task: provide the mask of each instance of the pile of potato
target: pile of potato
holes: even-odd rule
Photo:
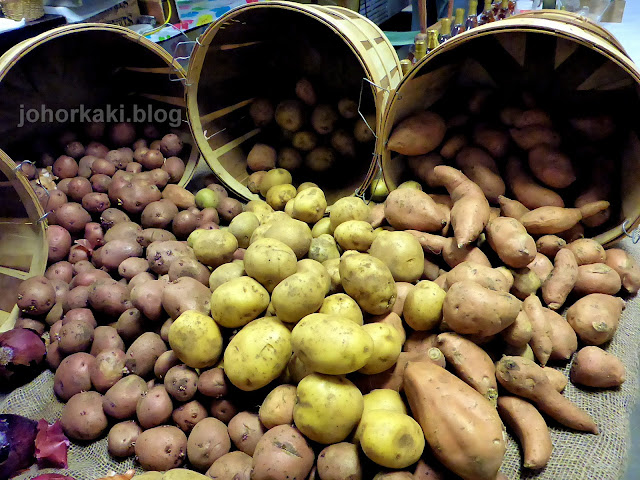
[[[544,111],[512,111],[508,118],[517,128],[486,127],[471,140],[461,116],[447,122],[435,112],[422,112],[399,123],[389,141],[389,149],[411,156],[408,163],[432,194],[414,180],[391,192],[384,203],[368,204],[358,197],[341,198],[329,210],[323,190],[309,182],[294,188],[289,171],[271,163],[251,180],[267,199],[241,204],[214,182],[195,195],[176,185],[156,185],[151,174],[126,172],[126,165],[116,163],[104,208],[67,211],[69,202],[49,209],[50,265],[45,275],[23,282],[17,301],[22,313],[15,328],[29,328],[48,338],[46,361],[54,373],[54,392],[65,404],[61,420],[65,433],[76,441],[92,441],[107,435],[109,454],[119,458],[134,455],[143,469],[164,471],[185,465],[214,479],[242,480],[319,479],[324,480],[448,478],[449,470],[464,479],[496,480],[505,451],[504,422],[521,441],[525,468],[542,469],[553,453],[547,419],[578,431],[599,432],[591,417],[561,394],[569,379],[548,364],[563,366],[573,358],[571,381],[594,388],[613,388],[625,381],[622,362],[601,348],[614,336],[624,304],[620,290],[635,294],[640,287],[640,268],[620,249],[605,250],[593,240],[578,238],[582,222],[594,221],[611,207],[599,193],[580,206],[568,209],[553,202],[556,186],[535,183],[560,176],[531,159],[531,174],[521,164],[515,173],[503,161],[509,147],[515,155],[562,157]],[[59,187],[49,196],[66,198]],[[506,198],[506,184],[518,201]],[[460,170],[445,164],[454,157]],[[509,146],[511,136],[522,151]],[[565,319],[557,312],[569,305]],[[507,166],[505,183],[499,173]]]

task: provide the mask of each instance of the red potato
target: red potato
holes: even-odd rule
[[[637,293],[640,288],[640,268],[634,259],[623,250],[617,248],[614,248],[606,250],[606,264],[617,272],[621,279],[622,285],[629,293],[633,294]]]
[[[161,168],[169,174],[169,183],[175,183],[179,182],[182,178],[184,174],[186,168],[184,162],[181,158],[175,156],[171,156],[166,158],[164,163]]]
[[[72,264],[66,261],[59,261],[49,266],[45,272],[44,276],[50,280],[54,280],[55,279],[64,281],[66,283],[70,283],[74,275],[73,268]]]
[[[517,128],[523,128],[535,125],[550,128],[553,126],[552,121],[548,113],[542,110],[533,109],[519,112],[515,115],[513,125]]]
[[[73,201],[77,202],[81,202],[84,196],[92,192],[92,187],[90,182],[87,178],[81,177],[76,177],[71,179],[68,185],[68,195]]]
[[[596,388],[609,388],[618,387],[624,383],[626,374],[624,365],[618,358],[596,346],[588,346],[581,349],[574,358],[571,368],[570,377],[573,383]]]
[[[58,262],[64,259],[68,256],[72,241],[70,233],[64,228],[57,225],[50,225],[47,229],[46,233],[48,246],[49,246],[48,259],[51,262]]]
[[[69,202],[57,208],[55,212],[56,223],[65,228],[71,233],[78,233],[83,231],[87,223],[91,222],[91,216],[80,204],[73,202]]]
[[[107,350],[124,350],[125,346],[123,341],[114,327],[108,326],[97,326],[94,331],[94,339],[91,347],[90,354],[96,356],[101,352]]]
[[[101,143],[96,141],[92,141],[86,146],[85,151],[85,155],[89,155],[94,156],[98,158],[105,158],[105,157],[109,150],[105,145]],[[96,136],[89,134],[90,138],[96,139],[102,137],[102,132],[100,135]],[[104,130],[104,125],[102,125],[102,129]]]
[[[104,245],[104,234],[100,223],[90,222],[85,225],[84,233],[84,237],[89,243],[94,250]]]
[[[110,184],[112,180],[108,175],[102,174],[94,174],[90,176],[91,185],[92,183],[92,188],[94,192],[103,193],[107,193]]]
[[[61,155],[54,163],[52,169],[54,175],[59,178],[63,179],[76,177],[78,174],[78,165],[74,158],[66,155]]]

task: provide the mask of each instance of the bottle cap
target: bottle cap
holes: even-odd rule
[[[408,73],[412,66],[411,61],[407,59],[404,59],[400,61],[400,62],[403,75],[405,75]]]
[[[444,18],[440,19],[440,21],[441,25],[440,32],[442,35],[449,35],[451,31],[451,19],[449,18]]]

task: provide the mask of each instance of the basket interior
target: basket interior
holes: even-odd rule
[[[245,199],[257,198],[245,187],[249,173],[246,164],[246,155],[255,143],[266,143],[277,148],[287,145],[290,140],[284,137],[277,127],[256,129],[248,113],[251,100],[264,96],[276,102],[288,98],[294,98],[295,83],[302,77],[308,78],[318,91],[318,103],[336,103],[340,98],[347,97],[358,101],[361,95],[360,109],[364,114],[375,113],[375,101],[370,86],[363,83],[365,71],[357,56],[342,37],[332,27],[305,13],[285,8],[248,8],[234,14],[227,15],[224,22],[208,33],[212,37],[203,57],[199,78],[192,79],[193,57],[189,80],[197,90],[196,99],[197,111],[189,110],[190,116],[198,115],[202,126],[201,132],[211,150],[202,149],[204,158],[227,186]],[[341,158],[331,169],[321,174],[303,169],[293,172],[294,184],[312,180],[324,190],[329,204],[344,196],[352,194],[364,181],[371,164],[374,145],[359,148],[355,159]]]
[[[102,109],[104,121],[118,121],[129,120],[137,123],[142,117],[133,117],[134,106],[146,112],[151,108],[153,119],[166,121],[158,122],[165,133],[173,129],[170,125],[177,116],[176,108],[181,111],[181,119],[187,119],[184,110],[184,88],[177,75],[167,59],[141,42],[133,32],[125,34],[120,30],[106,29],[76,29],[44,39],[33,48],[18,55],[9,50],[0,63],[0,94],[0,145],[17,162],[51,148],[52,138],[59,132],[66,130],[81,130],[85,119],[99,119],[97,109]],[[31,108],[40,113],[40,120],[29,124],[27,113]],[[108,106],[119,110],[122,105],[122,116],[108,118]],[[55,116],[58,111],[67,112],[67,121],[60,123]],[[190,139],[187,123],[183,121],[179,129]],[[89,117],[82,118],[78,109],[82,106],[91,113]],[[185,148],[184,158],[189,159],[191,148]],[[52,112],[43,114],[43,108]]]
[[[418,66],[414,75],[402,82],[395,97],[385,113],[384,138],[388,138],[395,125],[410,114],[423,109],[436,111],[448,119],[461,112],[468,112],[467,104],[472,93],[482,87],[491,93],[481,121],[499,127],[499,109],[509,104],[526,110],[527,99],[533,99],[536,106],[550,112],[556,129],[562,136],[561,150],[571,157],[579,179],[561,192],[567,207],[573,206],[573,201],[581,192],[579,185],[585,186],[598,162],[614,165],[609,170],[614,185],[612,202],[613,212],[608,223],[586,233],[590,237],[617,227],[627,218],[629,229],[640,215],[640,147],[637,111],[640,104],[638,74],[597,50],[587,41],[539,29],[522,27],[518,29],[472,32],[460,36],[443,45]],[[596,144],[570,130],[568,111],[573,117],[607,114],[614,117],[618,132],[607,140]],[[404,157],[385,149],[383,156],[384,179],[393,187],[406,180],[414,179]],[[513,149],[497,163],[503,174],[504,162],[511,154],[521,158],[526,166],[526,152]],[[611,241],[610,235],[605,235],[602,240]],[[507,196],[513,197],[507,188]]]

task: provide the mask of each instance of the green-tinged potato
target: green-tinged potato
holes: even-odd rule
[[[315,224],[312,228],[312,234],[313,238],[316,238],[323,234],[327,234],[331,235],[332,231],[329,217],[323,217],[315,223]]]
[[[309,223],[315,223],[322,219],[327,207],[327,202],[323,191],[317,187],[310,187],[299,192],[294,198],[293,211],[292,217],[298,220]]]
[[[282,168],[275,168],[266,172],[260,183],[260,194],[264,197],[266,197],[267,193],[273,186],[292,183],[292,177],[290,173],[286,170]]]
[[[321,263],[309,258],[306,258],[299,261],[298,260],[296,273],[301,274],[310,274],[320,284],[320,288],[324,291],[325,296],[328,292],[331,284],[331,280],[325,267]]]
[[[185,311],[171,325],[169,332],[169,343],[176,356],[189,367],[196,368],[203,368],[210,367],[216,364],[222,352],[222,337],[218,326],[212,318],[197,311]]]
[[[308,273],[295,273],[282,280],[273,290],[271,300],[277,317],[284,322],[291,323],[295,323],[307,315],[317,311],[321,306],[327,291],[325,288],[326,284],[324,280],[318,279],[316,275]]]
[[[281,211],[285,209],[286,204],[296,196],[296,188],[290,184],[282,184],[280,185],[275,185],[269,189],[266,195],[266,202],[275,210],[279,210]]]
[[[241,277],[245,274],[244,267],[244,260],[235,260],[233,262],[221,265],[214,270],[209,277],[209,286],[211,291],[214,292],[218,287],[232,279]]]
[[[406,282],[413,283],[418,280],[422,276],[424,269],[424,251],[421,245],[414,235],[401,231],[394,231],[392,232],[386,232],[376,235],[369,250],[369,254],[381,260],[388,267],[396,282]]]
[[[261,284],[270,292],[283,280],[296,272],[297,266],[297,258],[293,250],[287,245],[279,240],[271,238],[262,238],[252,243],[246,250],[244,258],[244,269],[247,275],[255,279]]]
[[[367,254],[355,252],[343,255],[340,261],[339,272],[342,286],[345,292],[356,301],[362,310],[373,315],[379,315],[389,312],[395,303],[397,294],[395,282],[389,268],[379,259]]]
[[[192,248],[197,238],[203,233],[207,231],[206,229],[197,229],[192,232],[191,232],[187,238],[187,245]]]
[[[363,325],[363,316],[362,311],[356,302],[349,296],[343,293],[338,293],[325,298],[319,312],[329,315],[337,315],[348,319],[359,325]]]
[[[291,339],[291,332],[275,317],[266,317],[251,322],[239,331],[231,340],[225,351],[224,357],[225,373],[229,380],[237,387],[245,391],[251,391],[259,389],[278,377],[286,367],[292,354]]]
[[[264,223],[268,216],[274,212],[273,208],[266,203],[265,201],[261,200],[252,200],[246,204],[245,208],[245,212],[249,212],[255,214],[260,222],[260,225]]]
[[[339,442],[345,439],[357,424],[361,417],[363,409],[363,398],[358,388],[351,382],[343,377],[313,373],[300,381],[297,388],[297,397],[293,412],[294,423],[299,430],[311,440],[325,444],[331,444]]]
[[[367,413],[360,440],[360,444],[366,456],[377,464],[389,468],[405,468],[419,460],[422,455],[425,445],[425,438],[419,424],[411,417],[402,413],[386,410],[372,410]]]
[[[442,312],[443,304],[446,292],[435,283],[427,280],[422,280],[407,295],[403,308],[403,317],[405,321],[412,329],[420,331],[430,330],[438,326],[442,319]]]
[[[258,216],[251,212],[243,212],[233,218],[229,225],[229,232],[231,232],[237,240],[239,248],[247,248],[249,245],[251,237],[254,231],[260,224]]]
[[[269,304],[269,293],[262,285],[252,278],[245,276],[232,279],[221,285],[212,293],[211,300],[211,313],[214,320],[221,326],[228,328],[237,328],[245,325],[256,318],[266,309]]]
[[[342,375],[358,370],[366,365],[373,353],[373,340],[365,330],[350,319],[343,317],[318,313],[309,315],[304,318],[294,327],[291,338],[293,350],[305,365],[318,372],[333,375]]]
[[[278,425],[289,425],[293,423],[293,409],[295,404],[297,388],[293,385],[284,384],[276,387],[268,394],[262,403],[259,410],[259,418],[262,424],[268,429],[272,428]]]
[[[215,268],[232,260],[233,254],[238,247],[238,242],[236,238],[230,231],[224,230],[206,230],[198,235],[193,245],[194,252],[198,261],[208,266]]]
[[[329,234],[323,234],[315,238],[313,238],[311,242],[308,254],[308,258],[315,260],[322,263],[331,259],[340,259],[340,253],[334,237]]]
[[[291,219],[286,216],[280,221],[273,222],[268,230],[265,232],[264,237],[277,239],[289,246],[294,252],[299,260],[308,254],[312,238],[311,229],[307,224],[299,220]]]
[[[340,224],[350,220],[355,220],[368,221],[370,214],[370,208],[361,198],[355,197],[346,197],[340,199],[331,207],[330,216],[329,215],[332,232]]]
[[[339,269],[340,263],[340,259],[332,259],[326,261],[322,263],[329,275],[330,279],[330,288],[328,293],[332,294],[339,293],[343,292],[340,275]]]
[[[367,221],[357,220],[349,220],[340,224],[335,228],[334,237],[343,249],[348,250],[355,250],[363,252],[368,250],[374,240],[374,235],[372,226]],[[419,249],[422,253],[422,248]]]
[[[317,466],[318,474],[321,480],[362,480],[362,468],[357,447],[351,443],[345,442],[335,444],[330,445],[321,451],[318,457]]]
[[[355,431],[352,440],[356,444],[359,444],[367,413],[374,410],[387,410],[407,414],[407,410],[405,404],[397,390],[386,388],[375,389],[363,396],[364,406],[361,419]]]
[[[398,331],[392,326],[388,324],[379,323],[368,323],[362,327],[369,335],[373,341],[373,353],[365,365],[359,371],[365,374],[374,374],[382,372],[390,368],[395,364],[398,357],[402,350],[402,337]]]

